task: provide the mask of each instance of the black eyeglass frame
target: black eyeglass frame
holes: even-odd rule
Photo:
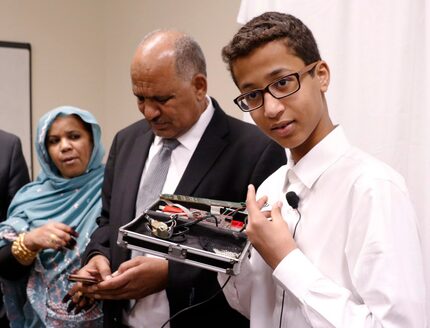
[[[277,99],[281,99],[289,96],[299,91],[301,87],[300,79],[304,74],[309,72],[314,69],[320,60],[312,63],[306,66],[298,72],[288,74],[273,81],[268,84],[265,88],[259,89],[255,89],[240,95],[233,100],[236,105],[244,112],[250,112],[262,107],[264,104],[264,94],[267,92],[273,97]],[[290,77],[295,77],[298,83],[297,89],[285,95],[279,96],[274,95],[270,89],[270,87],[280,81]],[[245,109],[240,105],[240,101],[245,98],[249,95],[256,92],[261,92],[262,95],[261,99],[261,103],[259,106],[249,109]]]

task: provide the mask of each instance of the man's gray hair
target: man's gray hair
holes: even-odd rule
[[[147,34],[140,43],[141,45],[158,34],[168,34],[169,32],[177,35],[176,39],[174,42],[175,66],[178,76],[184,79],[190,79],[197,74],[202,74],[206,77],[207,76],[206,61],[202,50],[199,44],[190,36],[182,32],[176,30],[166,29],[158,29]]]

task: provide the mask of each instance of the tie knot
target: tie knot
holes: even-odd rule
[[[166,148],[171,151],[175,149],[180,143],[177,139],[163,139],[163,148]]]

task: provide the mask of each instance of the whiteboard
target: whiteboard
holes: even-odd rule
[[[0,128],[16,135],[21,139],[24,154],[31,176],[33,171],[32,150],[32,126],[31,89],[31,47],[29,43],[21,43],[0,41]]]

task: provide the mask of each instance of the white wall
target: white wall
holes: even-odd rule
[[[32,47],[32,59],[33,125],[34,131],[38,120],[41,115],[54,107],[65,104],[74,105],[91,111],[98,119],[102,126],[104,147],[108,150],[114,134],[120,129],[141,117],[131,91],[129,75],[129,64],[135,48],[144,35],[154,29],[171,27],[180,29],[190,34],[200,43],[207,58],[209,82],[209,93],[218,99],[225,110],[236,117],[240,117],[241,113],[235,108],[232,100],[236,95],[237,91],[231,80],[220,55],[221,49],[233,35],[237,28],[236,17],[240,4],[239,0],[202,1],[198,0],[129,0],[125,1],[109,0],[37,0],[0,0],[0,41],[29,42]],[[36,175],[40,167],[35,159]]]

